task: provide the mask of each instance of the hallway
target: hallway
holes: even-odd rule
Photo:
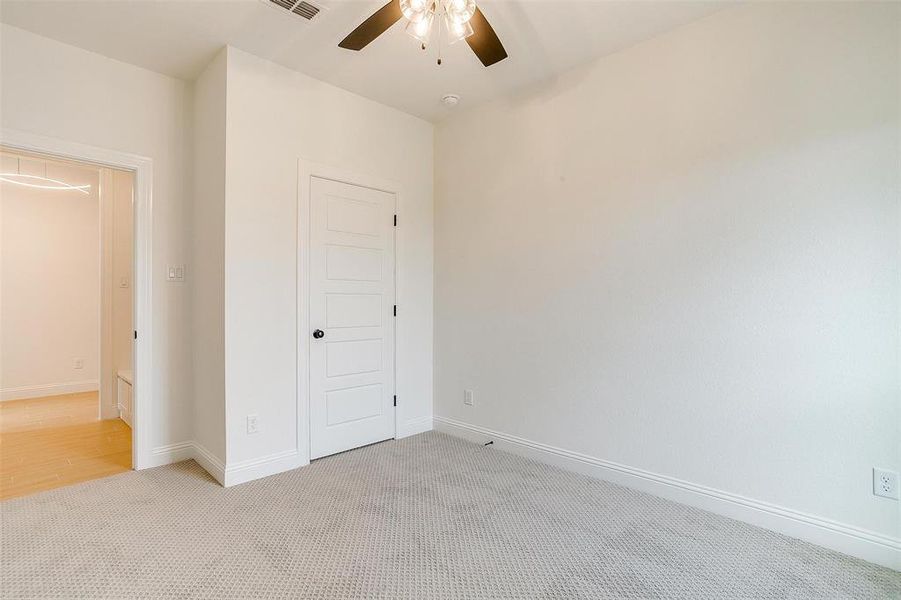
[[[121,419],[103,420],[98,419],[98,392],[82,393],[0,402],[0,499],[13,498],[124,472],[132,468],[132,431]]]

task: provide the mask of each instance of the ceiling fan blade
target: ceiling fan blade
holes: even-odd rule
[[[400,6],[400,0],[391,0],[367,19],[339,43],[339,47],[351,50],[358,51],[365,47],[403,17]]]
[[[479,8],[476,8],[475,12],[469,22],[473,29],[474,34],[466,38],[468,44],[486,68],[504,59],[508,56],[503,46],[495,32]]]

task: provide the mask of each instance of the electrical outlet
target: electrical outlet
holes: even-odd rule
[[[73,360],[73,368],[76,369],[83,369],[84,367],[84,363],[83,359],[77,358]]]
[[[258,415],[252,414],[247,416],[247,434],[255,434],[259,432],[259,422]]]
[[[873,468],[873,493],[878,496],[889,498],[895,500],[899,500],[898,473],[893,471],[877,468]]]
[[[464,399],[463,401],[464,405],[470,406],[474,406],[473,396],[473,392],[470,390],[464,390]]]

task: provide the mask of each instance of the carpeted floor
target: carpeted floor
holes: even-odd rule
[[[125,474],[2,503],[1,589],[3,598],[479,598],[756,598],[901,598],[901,574],[771,532],[614,485],[567,472],[437,433],[431,433],[384,443],[316,461],[308,467],[228,489],[221,488],[194,462]]]

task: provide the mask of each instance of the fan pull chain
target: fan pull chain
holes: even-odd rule
[[[438,66],[442,66],[442,57],[441,34],[442,19],[436,14],[437,26],[437,35],[438,55],[437,62]]]

